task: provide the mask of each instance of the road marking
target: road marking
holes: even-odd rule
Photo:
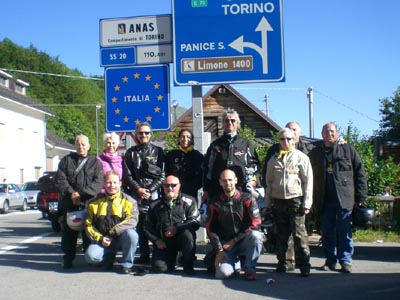
[[[40,211],[36,210],[29,210],[25,211],[16,211],[10,212],[6,214],[0,214],[0,218],[3,218],[9,216],[17,215],[32,214],[37,214],[41,213]]]
[[[47,232],[40,235],[36,236],[30,238],[17,243],[12,244],[2,248],[0,248],[0,255],[12,250],[26,248],[21,245],[25,244],[29,244],[34,242],[38,240],[53,234],[53,232]]]

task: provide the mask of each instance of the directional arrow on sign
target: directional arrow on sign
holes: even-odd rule
[[[238,38],[229,44],[230,47],[243,54],[244,52],[244,48],[250,48],[258,52],[262,59],[263,63],[263,74],[268,74],[268,41],[267,39],[268,31],[273,31],[273,29],[268,21],[264,16],[262,18],[255,30],[256,31],[260,31],[262,40],[261,47],[254,43],[250,42],[244,42],[244,37],[243,35]]]

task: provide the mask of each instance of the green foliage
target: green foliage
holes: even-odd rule
[[[351,122],[348,127],[347,132],[344,136],[347,142],[353,145],[358,153],[364,165],[367,179],[368,189],[368,194],[371,196],[375,196],[381,194],[386,187],[390,186],[394,195],[400,195],[400,188],[399,184],[400,172],[400,166],[395,163],[391,157],[385,159],[377,160],[372,143],[368,140],[366,136],[360,137],[359,131],[357,128],[353,128]]]
[[[378,241],[385,242],[400,242],[400,235],[398,231],[379,231],[371,229],[363,230],[358,230],[357,228],[353,234],[353,240],[357,242],[374,242]]]
[[[400,139],[400,87],[394,92],[393,97],[389,98],[380,99],[381,106],[380,111],[381,116],[380,127],[379,131],[380,135],[387,138]]]
[[[7,71],[17,78],[21,79],[29,83],[28,96],[47,107],[55,114],[55,117],[47,117],[48,130],[49,129],[62,138],[73,144],[75,139],[75,135],[81,133],[88,136],[92,145],[90,153],[95,154],[96,136],[96,105],[100,105],[104,108],[104,81],[82,79],[77,77],[83,77],[83,74],[77,70],[72,70],[58,60],[58,58],[53,58],[44,52],[39,51],[32,45],[28,48],[24,48],[17,45],[8,39],[4,39],[0,44],[0,68],[24,71],[29,71],[29,73]],[[97,113],[99,137],[101,137],[105,130],[105,114],[104,109],[100,109]],[[41,73],[57,74],[69,76],[76,76],[74,78],[44,75]]]
[[[173,131],[167,132],[167,134],[165,136],[165,152],[168,152],[172,150],[178,149],[178,135],[181,128],[176,127]]]

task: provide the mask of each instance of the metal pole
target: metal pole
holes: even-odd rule
[[[310,137],[313,138],[314,138],[314,121],[313,104],[313,88],[311,87],[310,86],[307,90],[307,96],[309,103],[309,121]]]
[[[269,95],[267,94],[265,95],[266,109],[266,116],[269,117]]]
[[[193,123],[194,143],[194,148],[204,154],[206,150],[204,146],[204,139],[203,135],[204,131],[204,125],[203,118],[204,120],[203,111],[202,90],[202,86],[198,85],[194,85],[192,88],[192,115]]]
[[[173,108],[174,112],[174,124],[176,123],[177,117],[176,110],[178,105],[178,101],[177,100],[173,100],[172,103]]]
[[[98,141],[98,129],[99,131],[98,126],[98,110],[101,109],[101,105],[97,105],[95,106],[96,110],[96,154],[97,156],[99,152],[98,151],[99,146]]]

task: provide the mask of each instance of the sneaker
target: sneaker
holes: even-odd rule
[[[318,268],[318,270],[323,271],[335,271],[335,265],[330,265],[325,263],[324,265]]]
[[[248,281],[252,281],[256,280],[256,272],[246,272],[245,275],[245,280]]]
[[[281,273],[285,273],[287,270],[286,265],[284,264],[278,264],[275,270],[275,272]]]
[[[343,264],[342,265],[342,266],[340,270],[340,272],[344,273],[348,273],[347,274],[352,272],[352,268],[350,264],[345,264],[347,263]]]
[[[308,267],[301,267],[300,270],[301,273],[300,274],[301,277],[309,277],[310,275],[310,267],[306,266]]]

